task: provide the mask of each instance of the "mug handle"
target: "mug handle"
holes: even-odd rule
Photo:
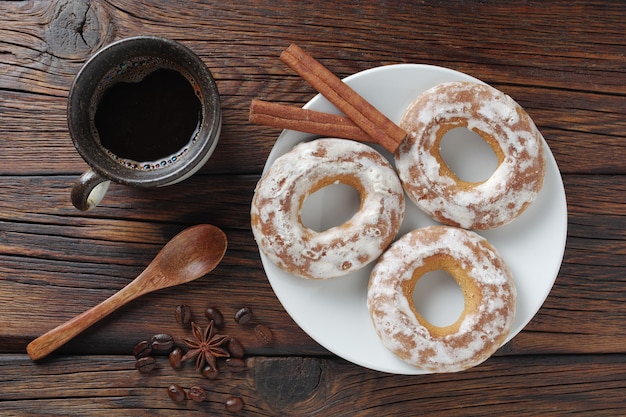
[[[74,206],[78,209],[84,211],[90,210],[98,205],[104,197],[110,184],[109,180],[101,176],[91,169],[89,169],[78,178],[74,184],[71,193],[71,199]]]

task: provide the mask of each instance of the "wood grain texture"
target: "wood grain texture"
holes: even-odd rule
[[[626,260],[626,116],[626,5],[619,1],[530,1],[511,3],[460,0],[390,1],[345,1],[341,7],[317,0],[290,2],[247,0],[232,2],[183,0],[61,0],[53,2],[28,0],[0,2],[0,231],[0,415],[168,415],[223,414],[224,401],[231,395],[241,396],[247,405],[241,415],[317,415],[321,416],[438,415],[447,416],[626,415],[626,332]],[[380,65],[415,63],[445,66],[475,76],[512,96],[527,110],[544,135],[563,175],[568,205],[568,236],[563,263],[555,285],[543,306],[526,328],[486,363],[469,371],[450,375],[402,376],[369,371],[337,358],[305,334],[282,308],[265,276],[249,224],[249,204],[278,130],[248,123],[249,102],[255,98],[301,106],[317,93],[278,59],[281,51],[294,41],[340,77]],[[224,117],[222,135],[214,156],[200,172],[183,183],[161,189],[139,190],[113,184],[99,208],[86,213],[75,210],[68,199],[73,181],[88,167],[74,149],[67,128],[65,102],[75,74],[94,52],[111,41],[145,33],[176,39],[194,50],[213,72],[220,91]],[[40,334],[105,299],[134,278],[169,239],[184,228],[197,223],[212,223],[226,231],[230,244],[224,260],[215,271],[196,282],[150,294],[124,307],[44,361],[34,363],[25,355],[25,345]],[[203,308],[217,305],[227,317],[225,331],[240,339],[247,349],[248,370],[241,374],[223,373],[216,382],[201,379],[190,367],[174,372],[160,356],[157,372],[139,375],[130,354],[135,343],[165,331],[180,339],[187,334],[174,320],[174,308],[182,302],[191,305],[195,320],[204,324]],[[164,391],[170,383],[205,386],[209,391],[209,402],[174,404]],[[253,323],[269,324],[275,336],[272,345],[264,345],[254,337]],[[231,316],[243,305],[254,310],[252,325],[236,325]]]
[[[469,73],[508,93],[526,108],[543,132],[565,172],[623,173],[624,161],[609,157],[623,149],[619,139],[626,130],[626,122],[619,115],[625,113],[624,37],[623,5],[603,2],[506,6],[461,1],[441,2],[370,4],[349,2],[338,15],[310,0],[292,6],[251,1],[233,4],[153,1],[92,2],[63,0],[54,6],[41,2],[4,2],[5,20],[0,38],[0,53],[7,58],[0,65],[0,88],[8,91],[0,104],[0,125],[23,132],[13,110],[36,112],[40,123],[27,127],[30,133],[0,141],[0,153],[23,160],[23,164],[10,164],[19,173],[75,172],[81,165],[67,134],[64,107],[72,79],[93,50],[114,39],[141,34],[155,34],[179,40],[198,53],[215,75],[222,97],[224,112],[224,137],[207,169],[258,172],[277,132],[246,123],[249,101],[255,97],[302,104],[316,93],[280,63],[277,55],[291,42],[297,42],[341,77],[375,66],[405,62],[441,65]],[[100,36],[92,35],[91,46],[78,42],[48,44],[50,37],[69,31],[79,40],[78,32],[87,30],[87,21]],[[54,146],[55,153],[43,161],[35,152],[14,154],[16,148],[34,149]],[[64,18],[70,6],[75,14],[84,13],[73,33]],[[253,153],[239,153],[238,142],[228,138],[245,138]],[[598,145],[597,158],[587,158],[590,140]]]
[[[363,369],[341,360],[330,358],[309,359],[278,357],[256,357],[248,360],[246,372],[240,373],[223,372],[215,381],[206,380],[187,367],[177,371],[171,369],[164,358],[158,358],[156,370],[149,374],[141,374],[134,369],[134,358],[127,356],[100,356],[59,358],[43,366],[33,364],[23,355],[0,355],[0,386],[7,387],[0,392],[0,413],[37,413],[45,409],[47,415],[89,415],[93,416],[122,415],[224,415],[224,402],[231,396],[241,397],[245,403],[244,411],[235,415],[254,416],[264,415],[297,416],[308,415],[331,416],[365,416],[388,415],[502,416],[512,413],[521,416],[554,416],[574,414],[600,416],[614,416],[623,413],[623,393],[626,388],[626,358],[622,355],[600,356],[562,356],[556,357],[524,356],[510,362],[502,358],[493,358],[479,368],[456,374],[413,376],[393,376]],[[190,401],[175,403],[168,398],[166,388],[173,382],[187,388],[197,384],[208,391],[208,401],[198,404]]]
[[[171,318],[176,305],[182,302],[191,303],[198,312],[217,300],[232,312],[246,303],[266,312],[268,322],[275,323],[279,335],[284,334],[285,344],[277,347],[283,355],[301,350],[316,353],[325,352],[301,332],[282,310],[265,278],[246,214],[257,177],[198,175],[173,187],[177,197],[172,199],[172,189],[141,191],[114,185],[103,206],[87,214],[76,211],[69,202],[68,191],[73,177],[4,177],[0,192],[13,198],[0,200],[1,271],[4,277],[0,285],[7,299],[0,304],[0,316],[13,318],[7,323],[3,352],[21,350],[27,340],[97,303],[125,285],[144,268],[167,240],[188,225],[210,222],[226,230],[231,243],[223,263],[210,276],[181,288],[168,289],[137,301],[85,336],[91,353],[126,352],[147,332],[157,333],[161,328],[171,331],[175,326]],[[625,352],[626,342],[622,328],[626,315],[626,283],[623,278],[622,256],[626,247],[626,176],[565,176],[570,218],[564,261],[555,285],[544,306],[522,334],[502,349],[508,354],[530,353]],[[45,204],[25,209],[33,195],[48,195]],[[142,327],[133,328],[134,314],[151,317]],[[80,339],[66,346],[67,352],[80,352],[84,342]],[[44,299],[63,300],[63,294],[69,294],[74,302],[51,304]],[[7,295],[29,293],[30,304]],[[247,299],[248,292],[255,294],[254,300]],[[301,337],[288,338],[290,332]],[[70,215],[71,221],[62,221]]]

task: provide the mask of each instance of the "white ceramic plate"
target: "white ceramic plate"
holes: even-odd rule
[[[326,349],[343,358],[356,364],[379,371],[401,374],[420,374],[427,373],[400,360],[383,346],[373,328],[366,305],[367,284],[373,264],[350,275],[326,281],[308,280],[290,275],[277,267],[261,253],[264,268],[275,293],[288,313],[303,330]],[[547,145],[547,172],[543,188],[538,198],[519,218],[504,227],[480,233],[498,249],[512,271],[518,292],[515,322],[507,341],[519,333],[538,311],[551,289],[560,268],[565,246],[567,223],[567,210],[564,188],[558,167]],[[440,67],[411,64],[401,64],[374,68],[346,77],[345,82],[397,124],[409,104],[423,91],[441,82],[460,80],[480,81],[463,73]],[[438,325],[453,323],[462,310],[463,300],[459,287],[450,277],[441,273],[431,273],[418,282],[414,297],[418,310],[430,321]],[[358,209],[359,197],[349,186],[334,185],[322,189],[309,197],[305,202],[302,214],[304,225],[320,231],[344,222]],[[463,145],[445,136],[442,142],[442,153],[447,163],[457,169],[460,177],[468,180],[486,178],[495,167],[495,156],[481,139],[474,138],[468,130],[451,131],[450,136],[468,136]],[[266,163],[265,170],[281,155],[287,152],[297,143],[315,138],[309,134],[285,130],[279,137]],[[407,197],[406,214],[399,236],[413,229],[436,223],[423,213]],[[339,114],[338,110],[321,95],[317,95],[305,107],[311,109]],[[375,147],[393,163],[393,156],[375,145]]]

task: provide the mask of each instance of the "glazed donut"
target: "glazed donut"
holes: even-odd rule
[[[456,372],[478,365],[495,352],[503,343],[512,326],[515,309],[516,289],[508,268],[493,246],[475,232],[448,226],[430,226],[409,232],[393,243],[378,261],[371,273],[367,297],[367,303],[375,330],[387,348],[407,363],[429,372]],[[446,271],[457,281],[464,295],[464,308],[456,323],[443,327],[433,326],[417,312],[412,296],[417,281],[425,274],[436,270]]]
[[[490,229],[509,223],[524,211],[536,198],[542,186],[545,172],[545,158],[542,136],[529,116],[513,99],[492,87],[474,82],[447,82],[435,86],[422,94],[409,106],[399,125],[407,132],[407,137],[400,145],[395,154],[396,167],[403,186],[410,199],[434,219],[444,224],[471,229]],[[495,171],[487,180],[480,182],[469,182],[459,179],[444,162],[440,153],[440,143],[445,133],[456,127],[464,127],[480,135],[492,148],[498,159],[498,165]]]
[[[403,189],[392,166],[383,156],[367,145],[349,140],[325,138],[299,144],[275,161],[257,184],[251,207],[251,223],[255,240],[265,255],[280,268],[297,276],[314,279],[326,279],[348,274],[361,268],[378,257],[385,250],[397,233],[404,216],[405,203]],[[318,233],[303,225],[300,215],[301,209],[307,196],[324,187],[336,183],[342,183],[352,186],[359,192],[361,200],[358,212],[349,220],[343,224]]]

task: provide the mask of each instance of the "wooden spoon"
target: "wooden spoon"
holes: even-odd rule
[[[161,250],[141,274],[121,290],[99,304],[42,335],[31,342],[27,347],[27,352],[31,359],[36,360],[41,359],[61,346],[98,321],[135,298],[150,292],[192,281],[203,276],[213,270],[221,262],[227,247],[227,238],[223,231],[213,225],[197,225],[184,230],[169,241]]]

